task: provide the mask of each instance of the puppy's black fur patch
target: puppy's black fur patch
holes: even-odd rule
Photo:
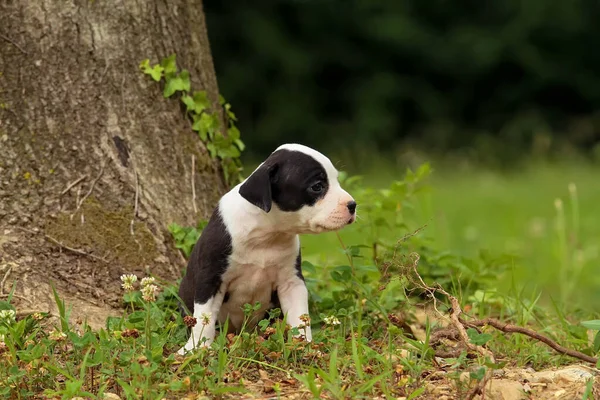
[[[301,250],[299,250],[299,252],[295,262],[296,274],[302,281],[305,281],[302,271],[301,266],[301,261],[302,263],[301,256]]]
[[[202,233],[202,240],[198,240],[191,253],[186,274],[181,283],[178,294],[189,311],[193,315],[195,302],[202,304],[206,303],[211,297],[215,296],[222,283],[222,276],[228,265],[228,259],[232,251],[232,242],[231,237],[224,224],[218,206]]]
[[[304,206],[312,206],[320,199],[324,198],[329,188],[326,171],[320,163],[312,157],[302,152],[283,149],[274,152],[267,159],[246,181],[239,189],[240,195],[251,203],[267,212],[271,209],[273,201],[282,211],[289,212],[297,211]]]

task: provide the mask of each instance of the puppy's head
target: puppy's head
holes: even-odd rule
[[[355,221],[356,202],[338,183],[338,172],[328,158],[314,149],[298,144],[287,144],[279,147],[243,182],[239,189],[239,194],[249,202],[267,213],[273,213],[276,220],[281,219],[282,227],[293,229],[300,233],[316,233],[337,230]]]

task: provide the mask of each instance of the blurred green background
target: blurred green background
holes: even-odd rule
[[[471,256],[484,249],[513,256],[512,274],[497,276],[507,286],[516,278],[523,285],[578,307],[600,310],[600,187],[599,183],[600,127],[600,3],[596,0],[547,1],[543,0],[467,1],[430,0],[396,1],[288,0],[252,2],[232,0],[225,2],[205,2],[209,36],[221,92],[233,106],[247,148],[243,155],[247,173],[282,142],[301,142],[327,153],[339,169],[366,176],[365,183],[380,188],[401,177],[407,166],[414,167],[430,160],[434,171],[428,182],[430,190],[419,195],[416,207],[409,212],[415,226],[429,224],[423,234],[431,238],[433,247]],[[340,247],[332,233],[324,238],[305,238],[308,256],[322,256],[327,246]],[[350,242],[361,243],[352,229],[342,232]]]
[[[239,125],[248,146],[247,157],[261,157],[283,141],[295,140],[330,151],[338,149],[372,150],[392,156],[411,148],[425,150],[429,154],[446,154],[450,149],[480,161],[510,163],[525,153],[547,154],[574,148],[588,152],[594,149],[600,138],[600,54],[597,49],[600,38],[600,4],[595,0],[547,1],[543,0],[465,1],[431,0],[387,0],[383,1],[351,0],[268,0],[257,2],[233,0],[225,2],[205,2],[211,44],[221,91],[232,104],[240,119]]]

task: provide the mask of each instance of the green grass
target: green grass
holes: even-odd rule
[[[431,247],[438,250],[474,257],[483,250],[496,254],[512,254],[511,265],[512,271],[500,277],[498,289],[508,290],[514,280],[525,286],[528,292],[542,293],[546,305],[553,298],[572,311],[581,307],[591,313],[600,307],[600,275],[597,270],[600,253],[600,167],[582,164],[536,164],[515,172],[503,173],[474,169],[457,171],[446,165],[433,166],[434,172],[426,183],[428,188],[411,199],[411,209],[404,213],[409,225],[415,227],[427,224],[421,235],[430,238]],[[302,240],[306,254],[314,259],[342,262],[343,256],[338,252],[339,243],[335,234],[327,234],[316,237],[307,236]],[[394,171],[391,167],[379,166],[376,172],[366,172],[364,180],[381,187],[404,174],[404,170]],[[361,244],[361,232],[353,227],[341,232],[342,238],[349,243]],[[555,203],[558,198],[562,203],[562,212],[558,211]],[[384,177],[379,173],[385,171]]]
[[[591,343],[587,335],[600,329],[598,322],[580,323],[599,318],[600,283],[593,267],[598,259],[600,187],[594,183],[599,169],[590,166],[572,164],[555,166],[537,165],[509,175],[475,170],[454,171],[447,165],[430,175],[427,166],[407,175],[388,166],[358,180],[350,178],[343,183],[359,202],[359,221],[340,233],[303,237],[304,271],[311,295],[310,303],[314,342],[310,344],[294,339],[281,320],[270,326],[264,321],[256,331],[218,337],[212,347],[183,358],[173,353],[186,342],[186,330],[177,309],[176,288],[173,283],[157,282],[161,289],[156,300],[144,299],[140,289],[124,292],[124,316],[107,320],[106,328],[98,331],[69,320],[68,307],[57,297],[61,316],[56,322],[39,313],[13,320],[10,299],[0,302],[0,377],[0,396],[12,399],[37,398],[101,398],[109,392],[124,398],[240,398],[247,394],[285,398],[371,398],[384,395],[388,398],[438,398],[429,376],[444,369],[443,382],[453,388],[451,398],[461,398],[488,370],[508,366],[531,366],[537,369],[574,362],[539,343],[518,335],[504,335],[495,331],[469,332],[472,341],[486,345],[496,356],[496,364],[478,354],[471,358],[464,352],[445,358],[446,368],[433,359],[437,350],[428,341],[444,319],[419,318],[420,309],[431,310],[432,301],[409,280],[410,252],[420,254],[419,271],[426,283],[438,282],[459,298],[466,313],[480,318],[493,317],[539,330],[560,343],[592,355],[598,355],[600,338]],[[198,233],[191,228],[171,226],[179,248],[186,254]],[[448,313],[448,303],[438,296],[438,311]],[[471,381],[461,383],[457,377],[463,372],[470,372]],[[561,199],[563,208],[556,209],[556,199]],[[567,188],[574,182],[577,194]]]

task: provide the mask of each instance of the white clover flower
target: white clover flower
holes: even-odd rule
[[[328,325],[340,325],[340,322],[338,318],[332,315],[330,316],[324,317],[324,322]]]
[[[144,277],[141,281],[141,286],[144,287],[154,284],[155,280],[155,278],[153,277]]]
[[[50,340],[56,341],[59,342],[64,340],[67,336],[64,332],[56,330],[55,330],[51,332],[49,336]]]
[[[155,285],[151,284],[147,286],[146,286],[141,289],[143,301],[152,302],[156,300],[156,295],[158,291],[158,287]]]
[[[138,279],[136,275],[132,274],[125,274],[120,276],[120,278],[122,282],[122,288],[126,290],[126,291],[130,291],[133,290],[133,285]]]
[[[16,314],[14,310],[1,310],[0,313],[0,322],[6,322],[7,324],[11,324],[15,322],[16,320]]]
[[[201,321],[204,326],[208,325],[210,322],[212,313],[202,313],[201,316]]]

